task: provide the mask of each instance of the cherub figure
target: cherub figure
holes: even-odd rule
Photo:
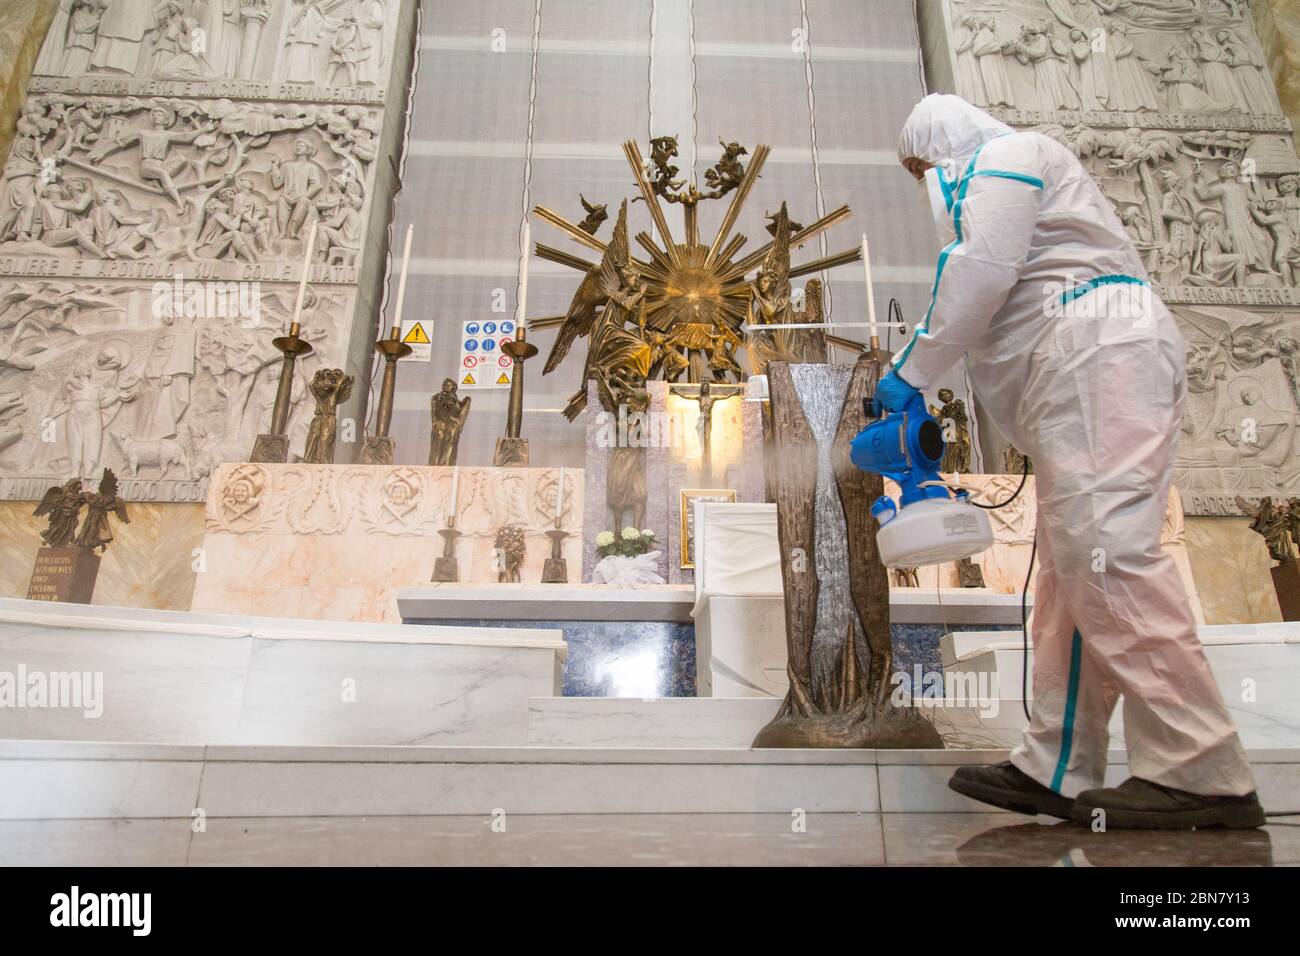
[[[667,198],[685,184],[685,180],[675,178],[679,170],[677,166],[672,164],[671,160],[678,156],[677,138],[669,135],[650,139],[651,157],[645,168],[645,174],[651,181],[652,189],[656,195]]]
[[[706,195],[710,198],[718,198],[725,195],[739,186],[744,176],[744,166],[739,157],[747,154],[747,150],[737,142],[728,143],[718,139],[723,148],[723,154],[718,163],[705,173],[705,182],[711,189]]]
[[[579,224],[579,228],[591,235],[595,235],[601,225],[608,219],[607,204],[591,204],[580,193],[580,201],[587,215]]]

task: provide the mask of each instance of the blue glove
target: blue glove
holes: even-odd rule
[[[887,412],[894,412],[902,410],[909,400],[920,391],[909,384],[892,368],[878,383],[873,399],[873,410],[877,418]]]

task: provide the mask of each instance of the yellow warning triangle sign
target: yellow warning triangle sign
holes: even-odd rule
[[[461,384],[468,385],[475,385],[476,383],[472,373],[466,373],[465,377],[462,380]]]
[[[417,321],[403,338],[402,341],[409,344],[430,344],[430,340],[421,323]]]
[[[510,380],[508,375],[503,371],[495,383],[499,385],[502,384],[510,384]]]

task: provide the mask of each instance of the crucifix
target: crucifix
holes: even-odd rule
[[[671,388],[669,393],[699,403],[699,416],[697,422],[697,431],[702,451],[700,467],[701,481],[707,487],[711,487],[713,478],[712,463],[712,410],[715,403],[735,398],[739,393],[739,386],[720,385],[703,380],[692,394],[688,387]]]

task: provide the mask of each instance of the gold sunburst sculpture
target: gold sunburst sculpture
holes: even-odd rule
[[[588,216],[579,226],[539,204],[532,212],[584,246],[601,254],[600,264],[538,242],[536,255],[586,274],[566,315],[529,320],[529,329],[561,328],[544,370],[547,374],[560,364],[576,337],[591,337],[584,380],[566,412],[571,419],[585,406],[586,381],[595,379],[604,390],[618,374],[602,356],[592,354],[613,324],[616,338],[645,342],[644,354],[624,343],[614,354],[627,365],[624,372],[676,381],[685,372],[690,382],[742,380],[744,374],[730,357],[742,342],[741,327],[749,319],[752,290],[749,274],[765,265],[775,246],[788,258],[788,248],[799,246],[853,215],[846,204],[806,227],[788,225],[788,244],[772,239],[742,258],[738,255],[749,239],[732,231],[769,155],[770,146],[758,145],[746,169],[740,157],[748,152],[737,143],[723,143],[723,158],[705,174],[706,191],[675,178],[677,145],[673,136],[651,140],[652,160],[647,165],[635,140],[622,146],[640,194],[652,218],[655,235],[644,231],[634,237],[648,258],[631,256],[627,236],[625,199],[611,241],[606,243],[593,234],[608,216],[604,208],[581,200]],[[730,202],[714,237],[706,246],[699,237],[698,202],[719,199],[730,194]],[[789,268],[788,280],[860,260],[860,246]],[[661,201],[682,206],[685,241],[674,240]],[[860,352],[862,344],[827,334],[829,343]]]

